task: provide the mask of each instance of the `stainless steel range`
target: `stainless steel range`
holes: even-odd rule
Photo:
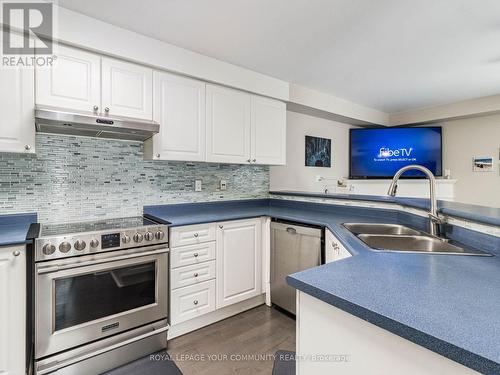
[[[35,310],[34,315],[35,374],[98,374],[145,355],[166,348],[167,337],[168,275],[168,227],[142,217],[126,218],[89,222],[42,225],[39,236],[35,241],[34,272],[35,288],[34,292]]]

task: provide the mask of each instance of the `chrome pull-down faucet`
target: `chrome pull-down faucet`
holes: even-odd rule
[[[434,236],[438,236],[439,232],[439,225],[445,222],[440,218],[437,209],[436,186],[436,181],[435,177],[431,171],[427,168],[423,166],[419,165],[409,165],[404,167],[397,171],[393,178],[388,191],[388,196],[396,196],[397,183],[402,174],[409,170],[419,170],[425,174],[429,181],[430,191],[430,210],[428,214],[429,220],[429,233]]]

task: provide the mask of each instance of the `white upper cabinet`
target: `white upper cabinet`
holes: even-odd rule
[[[207,84],[206,91],[207,153],[207,162],[236,163],[250,163],[251,107],[251,95],[242,92],[218,86]]]
[[[0,122],[0,152],[31,153],[35,153],[35,137],[34,106],[34,73],[32,68],[26,67],[20,67],[16,68],[8,68],[0,69],[0,111],[1,115]]]
[[[206,156],[205,149],[205,82],[160,72],[154,72],[154,120],[160,123],[160,133],[154,136],[152,140],[147,141],[153,143],[152,151],[150,145],[144,148],[149,151],[148,158],[170,160],[195,161],[205,161]]]
[[[60,45],[58,48],[57,58],[52,67],[36,67],[36,104],[40,106],[62,108],[91,113],[98,112],[101,101],[101,85],[100,72],[101,60],[99,55],[81,50]]]
[[[102,108],[101,112],[111,116],[122,116],[142,119],[147,120],[152,120],[153,106],[153,70],[149,68],[115,59],[102,57]]]
[[[261,164],[282,165],[286,164],[286,106],[284,102],[257,96],[252,96],[251,131],[251,159],[252,163]]]
[[[217,300],[217,308],[221,308],[262,294],[262,227],[260,219],[250,219],[218,223],[217,233],[216,252],[217,276],[216,280],[217,290],[216,296]]]

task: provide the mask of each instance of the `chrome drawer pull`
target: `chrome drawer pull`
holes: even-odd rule
[[[195,300],[193,301],[194,305],[198,305],[198,300]]]

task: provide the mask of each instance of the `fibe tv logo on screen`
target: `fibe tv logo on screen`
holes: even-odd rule
[[[397,157],[410,157],[413,151],[413,148],[405,148],[395,149],[393,150],[389,148],[385,147],[381,147],[379,150],[378,158]]]

